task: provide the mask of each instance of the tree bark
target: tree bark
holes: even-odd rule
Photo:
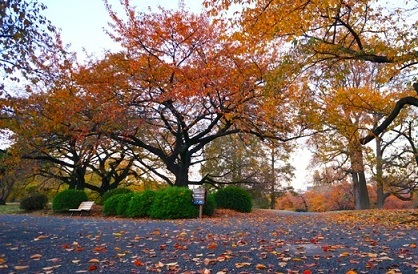
[[[370,209],[370,202],[368,192],[366,179],[364,171],[363,171],[358,174],[359,178],[359,204],[357,205],[358,209],[362,210],[365,209]]]
[[[382,209],[384,207],[384,203],[386,199],[386,198],[390,196],[390,193],[384,193],[384,189],[383,170],[383,158],[380,138],[376,138],[376,157],[377,161],[376,166],[376,174],[377,194],[377,205],[376,205],[378,209]]]
[[[367,183],[364,171],[364,164],[363,157],[362,148],[361,144],[353,142],[349,145],[351,166],[351,170],[353,181],[353,187],[355,202],[355,209],[360,210],[366,209],[370,209],[370,203],[367,186]]]

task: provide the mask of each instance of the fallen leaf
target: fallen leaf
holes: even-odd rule
[[[25,270],[29,268],[29,266],[15,266],[14,269],[16,270],[20,270],[18,271],[22,270]]]
[[[208,249],[216,249],[218,245],[217,244],[216,242],[213,242],[208,245]]]
[[[257,270],[263,270],[267,268],[264,264],[257,264],[256,267]]]
[[[41,254],[35,254],[30,257],[30,258],[34,260],[39,260],[43,257],[42,256]]]
[[[243,262],[239,263],[235,263],[235,267],[238,268],[247,267],[245,266],[249,266],[252,264],[247,262],[246,262]]]
[[[142,266],[145,264],[143,263],[142,263],[140,259],[137,258],[134,262],[135,265],[138,266]]]
[[[34,239],[34,241],[38,241],[46,238],[48,237],[44,235],[42,235],[38,236],[38,237]]]

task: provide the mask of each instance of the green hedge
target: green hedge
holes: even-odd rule
[[[121,199],[119,198],[126,194],[117,194],[108,198],[105,202],[103,206],[102,211],[103,215],[108,216],[115,216],[117,215],[117,211],[118,205]]]
[[[52,205],[52,208],[54,212],[68,212],[68,210],[74,208],[78,208],[82,201],[88,201],[88,197],[85,191],[79,190],[69,189],[60,192],[54,197]]]
[[[217,207],[215,196],[214,194],[208,194],[206,198],[206,202],[204,206],[203,207],[203,214],[209,216],[213,216]]]
[[[133,191],[132,193],[127,193],[118,195],[118,201],[116,209],[116,215],[122,217],[128,217],[128,209],[133,196],[135,196],[134,195]]]
[[[177,187],[168,187],[156,193],[154,201],[151,206],[149,214],[151,218],[160,219],[168,219],[191,218],[196,218],[198,215],[198,207],[193,204],[192,192],[193,191],[187,188]]]
[[[252,202],[251,195],[245,190],[241,188],[233,186],[229,186],[218,190],[215,194],[216,205],[220,208],[232,209],[241,212],[251,212],[252,208]]]
[[[100,205],[104,205],[106,201],[106,200],[115,195],[122,194],[132,193],[134,192],[130,189],[126,188],[117,188],[115,189],[109,190],[105,192],[101,198],[99,203]]]
[[[144,190],[146,191],[135,193],[130,202],[127,214],[128,217],[134,218],[149,217],[150,209],[154,201],[156,195],[156,191],[150,190]]]

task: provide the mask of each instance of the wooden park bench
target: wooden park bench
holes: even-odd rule
[[[88,212],[90,216],[90,212],[94,203],[93,201],[84,201],[86,202],[82,202],[77,209],[69,209],[70,213],[71,211],[71,216],[73,216],[74,212],[78,212],[80,213],[79,216],[81,216],[83,212]]]

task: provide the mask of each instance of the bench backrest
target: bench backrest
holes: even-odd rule
[[[90,210],[92,207],[94,203],[95,202],[89,201],[85,201],[87,202],[83,202],[79,205],[78,209],[83,210]]]

